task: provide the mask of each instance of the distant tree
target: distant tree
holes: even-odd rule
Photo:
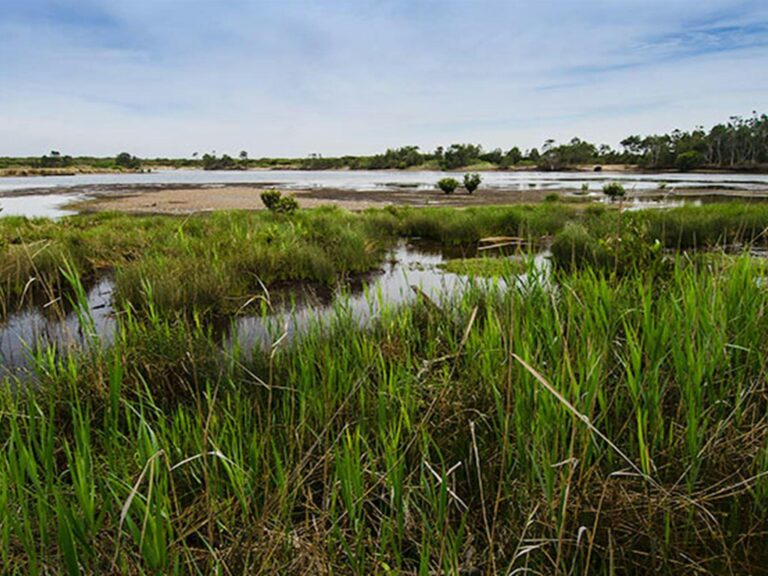
[[[491,163],[501,165],[504,155],[500,148],[495,149],[484,153],[479,156],[480,160]]]
[[[62,156],[60,152],[56,150],[52,150],[49,155],[43,155],[38,161],[39,167],[50,168],[57,168],[70,166],[73,162],[72,156]]]
[[[141,162],[138,158],[126,152],[122,152],[116,156],[115,161],[115,165],[122,168],[130,169],[134,170],[140,168]]]
[[[474,193],[478,188],[482,181],[480,174],[476,173],[469,173],[464,175],[463,182],[465,188],[470,195]]]
[[[437,187],[441,190],[446,194],[452,194],[458,188],[460,184],[457,179],[452,178],[449,177],[440,179],[437,183]]]
[[[510,166],[518,164],[522,159],[522,153],[518,147],[513,147],[505,154],[503,159],[502,164],[506,166]]]
[[[400,148],[389,149],[383,154],[376,155],[371,158],[368,167],[371,169],[404,169],[422,164],[426,159],[421,153],[418,146],[405,146]]]
[[[244,162],[248,160],[248,152],[244,150],[241,150],[239,154],[239,159]]]
[[[204,170],[242,170],[245,168],[233,158],[225,154],[221,158],[217,158],[214,154],[204,154],[202,160]]]
[[[537,163],[540,168],[546,170],[557,170],[576,165],[586,164],[593,161],[597,160],[598,155],[597,148],[592,144],[575,137],[569,143],[556,146],[554,140],[550,139],[545,142],[542,149],[543,151]]]
[[[444,152],[441,163],[441,168],[449,170],[464,167],[476,162],[482,153],[482,149],[480,145],[466,144],[453,144]]]
[[[687,172],[701,166],[703,159],[701,154],[694,150],[692,150],[678,154],[675,160],[675,165],[677,169],[683,172]]]

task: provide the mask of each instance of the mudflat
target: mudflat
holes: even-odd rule
[[[264,191],[264,187],[244,185],[218,186],[151,188],[99,193],[93,198],[73,203],[68,207],[80,211],[117,211],[134,213],[186,214],[218,210],[237,209],[256,210],[265,208],[259,195]],[[459,192],[448,196],[438,190],[408,189],[360,191],[330,188],[320,188],[308,190],[283,190],[284,194],[295,198],[303,209],[327,205],[337,206],[356,211],[372,207],[396,205],[428,206],[432,205],[461,206],[538,202],[554,191],[547,190],[486,189],[471,195]],[[564,190],[555,192],[568,193]]]
[[[84,212],[114,211],[149,214],[188,214],[220,210],[264,210],[260,195],[266,187],[250,185],[233,185],[173,187],[122,187],[98,192],[88,199],[74,202],[68,208]],[[332,188],[316,188],[304,190],[283,190],[284,194],[294,197],[302,208],[332,205],[355,211],[390,205],[433,206],[455,206],[497,205],[542,202],[548,195],[556,194],[574,201],[588,201],[596,197],[579,196],[573,189],[537,189],[495,188],[481,189],[471,196],[462,190],[448,196],[437,189],[406,188],[366,191]],[[750,200],[768,200],[768,190],[746,192],[712,188],[676,190],[672,195],[664,189],[630,193],[626,199],[638,198],[655,199],[667,198],[725,200],[729,199]]]

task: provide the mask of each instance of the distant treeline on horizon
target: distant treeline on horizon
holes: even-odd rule
[[[251,168],[276,168],[310,170],[347,169],[421,169],[449,170],[462,168],[493,169],[537,168],[543,170],[565,170],[582,165],[630,164],[649,169],[676,169],[687,172],[698,168],[729,169],[754,169],[768,164],[768,115],[755,113],[747,118],[735,116],[707,131],[701,126],[690,132],[675,130],[668,134],[644,136],[631,135],[621,141],[619,151],[605,144],[596,145],[576,137],[567,143],[558,144],[552,139],[545,141],[542,147],[523,151],[515,145],[506,151],[500,148],[488,150],[477,144],[454,144],[429,152],[421,151],[418,146],[405,146],[374,155],[329,157],[313,154],[305,158],[250,158],[245,150],[236,156],[194,153],[192,158],[139,158],[124,152],[115,157],[73,157],[54,151],[41,157],[13,158],[0,158],[0,169],[61,169],[84,167],[100,170],[138,170],[155,167],[200,168],[207,170],[245,170]]]

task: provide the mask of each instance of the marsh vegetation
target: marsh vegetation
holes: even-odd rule
[[[759,573],[768,562],[768,473],[766,269],[748,250],[766,243],[768,207],[736,204],[629,213],[601,205],[579,206],[556,202],[533,206],[372,210],[355,214],[335,209],[272,213],[229,212],[184,218],[107,214],[51,220],[0,219],[1,315],[31,306],[70,306],[78,312],[85,343],[78,348],[33,347],[29,378],[6,377],[0,395],[0,554],[4,573],[240,574],[245,573],[435,574],[600,574]],[[246,350],[236,343],[224,348],[214,329],[215,321],[270,306],[269,291],[293,281],[330,285],[381,266],[386,251],[402,238],[470,249],[488,237],[521,239],[512,260],[485,257],[453,264],[459,273],[500,278],[378,309],[371,322],[362,328],[340,301],[328,322],[309,322],[301,338]],[[110,340],[100,339],[87,312],[86,288],[107,273],[113,278],[116,331]],[[531,253],[550,245],[553,270],[542,274]]]

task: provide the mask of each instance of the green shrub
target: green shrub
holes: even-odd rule
[[[482,177],[477,173],[469,173],[464,175],[463,182],[465,188],[469,194],[473,194],[478,188],[482,181]]]
[[[443,178],[437,182],[437,187],[441,190],[446,194],[452,194],[460,185],[458,181],[454,178],[447,177]]]
[[[272,211],[276,210],[280,202],[282,196],[281,192],[275,189],[271,189],[261,193],[260,197],[264,205],[268,210]]]
[[[603,193],[614,201],[616,198],[625,196],[626,191],[623,185],[618,182],[611,182],[603,186]]]
[[[281,192],[275,189],[271,189],[264,192],[260,195],[262,202],[269,211],[278,213],[291,214],[295,212],[299,207],[298,203],[293,197],[283,196]]]
[[[280,198],[274,211],[281,213],[290,214],[294,213],[299,207],[298,203],[295,198],[287,196]]]

